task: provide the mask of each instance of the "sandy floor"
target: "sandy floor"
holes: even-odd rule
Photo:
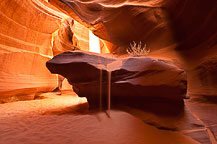
[[[40,96],[45,98],[29,101],[21,101],[10,103],[0,104],[0,144],[48,144],[50,143],[55,144],[65,144],[69,143],[78,144],[140,144],[148,143],[157,144],[161,143],[170,144],[182,144],[198,143],[189,137],[185,136],[180,132],[176,132],[165,130],[160,130],[152,126],[145,124],[142,120],[137,118],[126,112],[118,110],[112,110],[109,117],[108,112],[92,112],[88,111],[88,105],[85,98],[80,98],[73,94],[64,94],[61,96],[56,95],[53,93],[45,93]]]

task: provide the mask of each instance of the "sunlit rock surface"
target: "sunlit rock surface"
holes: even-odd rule
[[[4,99],[9,97],[8,101],[12,101],[22,99],[32,99],[35,93],[39,91],[46,91],[51,90],[55,87],[56,83],[56,76],[50,74],[48,70],[46,69],[45,62],[52,58],[52,52],[51,45],[52,33],[58,28],[62,18],[57,12],[48,7],[44,1],[34,0],[1,0],[0,5],[0,17],[1,21],[0,24],[0,64],[0,99]],[[23,95],[31,95],[28,97],[24,98]]]
[[[181,100],[186,97],[187,86],[186,73],[181,69],[174,65],[171,61],[158,58],[146,57],[136,57],[116,58],[111,56],[105,55],[101,55],[89,52],[75,51],[71,52],[65,52],[59,55],[55,56],[52,60],[48,61],[46,65],[51,72],[55,74],[59,74],[67,78],[70,84],[72,84],[74,90],[79,96],[83,97],[87,97],[88,101],[92,107],[99,102],[100,84],[100,77],[102,78],[102,91],[104,106],[108,98],[106,98],[108,91],[108,73],[111,72],[111,91],[112,99],[114,103],[118,101],[122,102],[126,100],[136,103],[136,101],[140,101],[144,100],[148,98],[159,98],[177,100]],[[102,75],[100,76],[100,69],[102,71]]]

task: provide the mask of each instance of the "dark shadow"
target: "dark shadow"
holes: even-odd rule
[[[35,95],[34,98],[34,100],[46,99],[47,97],[39,95]]]
[[[217,13],[216,4],[216,0],[211,0],[207,1],[201,0],[181,0],[171,3],[166,9],[170,22],[171,27],[173,31],[173,35],[176,40],[180,45],[175,49],[180,50],[188,50],[197,47],[203,43],[204,42],[212,38],[215,34],[217,29],[216,24],[217,26],[217,18],[216,20]],[[210,41],[212,42],[206,43],[209,45],[206,45],[206,50],[214,46],[217,43],[214,41]]]
[[[124,105],[141,110],[145,112],[150,112],[159,116],[173,116],[184,115],[184,101],[182,100],[173,100],[158,98],[133,98],[135,99],[129,98],[123,98],[125,99],[116,100],[116,106],[114,107],[118,108],[118,103]]]
[[[213,95],[209,96],[211,95],[191,95],[191,97],[190,101],[193,102],[203,103],[212,104],[217,104],[217,96]]]

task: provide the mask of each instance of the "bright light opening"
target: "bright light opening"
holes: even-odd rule
[[[90,30],[89,32],[89,51],[91,52],[100,53],[100,45],[99,38],[94,35]]]

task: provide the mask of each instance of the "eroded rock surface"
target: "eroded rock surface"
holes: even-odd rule
[[[74,91],[81,97],[86,97],[91,105],[98,105],[99,100],[100,88],[100,71],[102,71],[102,89],[103,101],[104,105],[106,105],[108,89],[108,77],[109,71],[111,74],[111,94],[113,103],[119,102],[123,99],[130,101],[140,101],[149,98],[156,98],[177,100],[181,100],[186,97],[187,82],[186,77],[186,73],[181,69],[174,65],[171,61],[158,58],[148,57],[136,57],[116,58],[109,55],[102,55],[88,52],[76,51],[69,51],[56,56],[51,60],[47,62],[47,67],[52,73],[59,74],[67,78],[69,82],[73,87]]]

